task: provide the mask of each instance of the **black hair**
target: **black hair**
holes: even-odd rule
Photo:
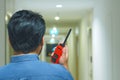
[[[8,23],[8,33],[10,42],[13,48],[16,52],[22,52],[27,53],[33,51],[37,48],[40,43],[42,43],[42,39],[45,33],[45,28],[46,30],[45,23],[45,22],[41,15],[37,13],[27,10],[21,10],[19,11],[14,14],[13,15]]]

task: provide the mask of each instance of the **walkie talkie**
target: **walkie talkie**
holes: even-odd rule
[[[57,45],[53,54],[51,57],[51,62],[57,64],[59,64],[59,60],[62,55],[62,50],[64,47],[69,35],[70,35],[71,29],[70,29],[63,43],[64,44],[59,44]]]

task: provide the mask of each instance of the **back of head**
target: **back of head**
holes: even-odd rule
[[[13,15],[10,20],[8,24],[8,29],[9,39],[11,44],[13,48],[16,52],[20,52],[27,53],[35,50],[42,41],[43,35],[44,37],[45,29],[45,22],[41,15],[38,14],[31,11],[26,10],[22,10],[20,11],[19,11],[14,14]]]

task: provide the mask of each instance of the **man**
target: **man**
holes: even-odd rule
[[[43,37],[45,32],[45,22],[41,15],[38,14],[31,11],[26,10],[23,10],[16,12],[11,18],[8,24],[8,28],[9,40],[11,45],[14,50],[14,56],[11,57],[11,62],[7,65],[6,65],[1,68],[0,69],[0,80],[73,80],[72,76],[71,75],[67,69],[68,69],[67,63],[68,57],[68,50],[66,45],[64,49],[63,50],[63,54],[59,61],[60,64],[53,64],[42,62],[38,59],[38,56],[40,53],[41,52],[44,41]]]

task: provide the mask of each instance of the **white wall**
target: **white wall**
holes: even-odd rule
[[[15,0],[6,0],[6,13],[13,13],[15,10]]]
[[[70,35],[67,41],[68,41],[68,45],[67,43],[69,51],[69,58],[68,63],[69,69],[71,73],[74,78],[74,80],[77,80],[77,68],[76,70],[77,66],[76,68],[77,63],[76,65],[77,54],[75,50],[75,48],[77,48],[75,45],[75,34],[74,29],[73,27]],[[68,28],[68,30],[69,30],[69,29]]]
[[[1,0],[0,3],[0,66],[5,64],[5,0]]]
[[[6,25],[6,32],[5,30],[6,36],[6,54],[5,52],[6,56],[5,54],[6,58],[6,63],[9,63],[10,61],[10,57],[13,53],[13,50],[9,43],[8,33],[7,24],[10,18],[14,12],[15,6],[14,7],[15,3],[15,0],[6,0],[5,5],[6,3],[5,7],[5,11],[6,11],[5,15],[6,17],[5,21]]]
[[[113,6],[113,7],[112,11],[113,9],[112,14],[112,29],[113,33],[112,31],[112,36],[113,42],[112,40],[113,46],[112,44],[113,50],[113,54],[112,52],[113,60],[113,65],[112,63],[113,67],[113,80],[120,80],[120,8],[119,10],[120,4],[120,0],[114,0],[114,2],[112,2]]]
[[[79,62],[80,66],[79,65],[80,70],[80,73],[79,76],[80,74],[79,79],[82,80],[88,80],[88,54],[87,50],[88,52],[87,41],[87,25],[86,20],[88,19],[83,19],[81,23],[80,34],[80,40],[79,38],[80,42],[80,49],[79,60],[80,64]]]
[[[120,0],[96,0],[95,2],[94,15],[93,32],[93,57],[94,65],[93,63],[94,73],[93,71],[94,76],[94,80],[120,80],[120,60],[119,62],[120,58],[120,34],[120,8],[119,10],[120,4],[119,6]]]
[[[79,59],[79,80],[90,80],[90,74],[91,76],[90,71],[90,59],[89,56],[90,58],[89,54],[90,56],[89,47],[89,40],[87,40],[91,38],[87,38],[91,36],[88,36],[89,31],[88,33],[88,31],[91,26],[91,15],[92,17],[91,12],[88,12],[82,19],[80,25],[80,30],[79,37],[80,45],[79,43],[80,47],[79,50],[80,48]]]

